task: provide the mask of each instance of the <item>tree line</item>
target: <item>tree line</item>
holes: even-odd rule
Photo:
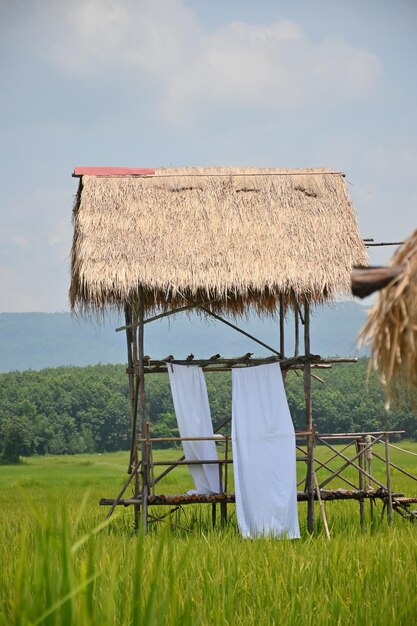
[[[0,374],[0,458],[5,462],[17,462],[22,455],[69,454],[88,452],[103,452],[129,449],[130,407],[128,380],[124,365],[97,365],[86,367],[62,367],[37,371],[13,372]],[[315,425],[319,432],[346,432],[387,429],[406,430],[406,437],[417,439],[417,416],[412,412],[405,396],[387,412],[384,407],[385,401],[382,388],[375,375],[367,377],[368,359],[360,359],[357,364],[337,364],[330,370],[314,370],[322,381],[313,380],[313,412]],[[165,373],[146,377],[147,411],[153,436],[169,436],[178,434],[168,377]],[[231,373],[207,373],[206,378],[214,426],[231,414]],[[305,427],[305,410],[302,372],[289,371],[286,377],[286,392],[295,427],[301,429]]]

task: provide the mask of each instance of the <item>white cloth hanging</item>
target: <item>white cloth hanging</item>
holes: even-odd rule
[[[181,437],[211,437],[214,435],[205,379],[201,369],[197,367],[168,364],[169,377],[176,416]],[[219,468],[218,464],[202,465],[188,465],[194,481],[197,493],[207,494],[220,492]],[[215,441],[182,441],[185,460],[218,460]]]
[[[295,433],[287,401],[280,366],[278,362],[254,367],[232,369],[232,438],[237,521],[243,537],[257,537],[261,535],[282,536],[295,539],[300,536],[298,520],[297,497]]]

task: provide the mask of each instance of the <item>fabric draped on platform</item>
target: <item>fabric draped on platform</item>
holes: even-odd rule
[[[254,367],[233,369],[232,376],[232,437],[237,521],[243,537],[253,537],[264,535],[279,537],[298,538],[300,534],[298,521],[297,498],[295,433],[287,401],[280,366],[278,362]]]
[[[169,364],[168,369],[173,401],[179,429],[180,437],[211,437],[214,435],[205,379],[201,369],[197,367]],[[197,493],[203,494],[220,493],[219,468],[217,464],[193,465],[188,466],[194,481]],[[218,460],[215,441],[182,441],[185,460]]]

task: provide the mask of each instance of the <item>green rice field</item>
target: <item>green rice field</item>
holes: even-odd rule
[[[156,625],[314,625],[410,625],[417,621],[417,522],[411,523],[394,514],[393,524],[389,526],[385,516],[381,518],[382,502],[377,502],[373,522],[366,502],[366,523],[362,529],[359,523],[359,506],[357,502],[329,502],[325,504],[331,535],[330,542],[325,538],[318,503],[316,507],[317,531],[312,537],[308,535],[305,524],[306,506],[299,504],[302,538],[298,540],[245,540],[239,537],[232,504],[226,528],[211,525],[211,505],[188,506],[151,527],[147,538],[133,533],[133,511],[120,506],[108,522],[104,522],[106,508],[97,506],[100,497],[115,497],[126,479],[127,452],[110,454],[28,458],[19,466],[0,466],[0,625]],[[161,493],[181,493],[192,487],[186,468],[181,466],[161,481]],[[417,497],[417,484],[393,469],[393,490]],[[417,457],[392,449],[392,461],[417,475]],[[178,449],[156,452],[155,459],[177,458]],[[402,441],[401,446],[417,454],[417,444]],[[384,479],[384,466],[375,465],[375,474]],[[318,458],[327,459],[331,452],[318,448]],[[343,474],[355,480],[354,468]],[[160,506],[155,514],[164,513]]]

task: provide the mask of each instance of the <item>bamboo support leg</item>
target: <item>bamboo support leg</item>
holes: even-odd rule
[[[310,435],[308,438],[307,453],[308,457],[307,466],[307,488],[306,490],[308,495],[307,512],[307,527],[310,534],[314,532],[315,519],[314,502],[315,502],[314,491],[314,435]]]
[[[221,524],[223,527],[227,525],[227,502],[221,502],[220,504],[221,520]]]
[[[388,523],[391,524],[393,520],[393,511],[392,494],[391,481],[390,460],[389,441],[389,437],[388,433],[384,433],[385,449],[386,476],[388,496],[387,503],[387,513]]]
[[[307,485],[308,501],[307,524],[308,532],[311,533],[314,531],[314,435],[308,435],[307,444],[308,467],[307,472]],[[313,432],[312,401],[311,378],[311,362],[307,359],[304,369],[304,383],[306,410],[306,428],[308,432]],[[306,299],[304,310],[304,337],[305,355],[310,357],[310,314],[308,301]]]
[[[372,461],[373,451],[372,447],[368,447],[368,448],[365,452],[365,470],[371,477],[372,473]],[[370,505],[370,514],[371,524],[374,520],[374,507],[375,503],[373,499],[369,499]],[[365,447],[372,443],[372,439],[371,435],[364,435],[364,443]],[[365,489],[368,490],[372,487],[372,480],[365,476]]]
[[[363,462],[364,458],[362,450],[362,444],[361,440],[357,439],[356,442],[356,452],[360,454],[358,458],[359,472],[358,471],[359,477],[358,475],[359,485],[359,490],[364,490],[364,479],[362,471],[364,463]],[[364,513],[364,499],[359,499],[360,525],[363,529],[365,522]]]
[[[146,408],[145,383],[144,368],[144,297],[143,288],[139,285],[138,296],[139,294],[138,305],[138,322],[137,326],[138,332],[138,340],[137,344],[139,369],[139,403],[142,443],[141,447],[142,461],[141,469],[142,483],[141,488],[142,518],[143,531],[145,535],[147,531],[147,511],[149,488],[149,461],[148,457],[149,449],[149,434],[147,431]]]
[[[215,528],[216,524],[216,515],[217,517],[216,503],[212,503],[212,527]]]

